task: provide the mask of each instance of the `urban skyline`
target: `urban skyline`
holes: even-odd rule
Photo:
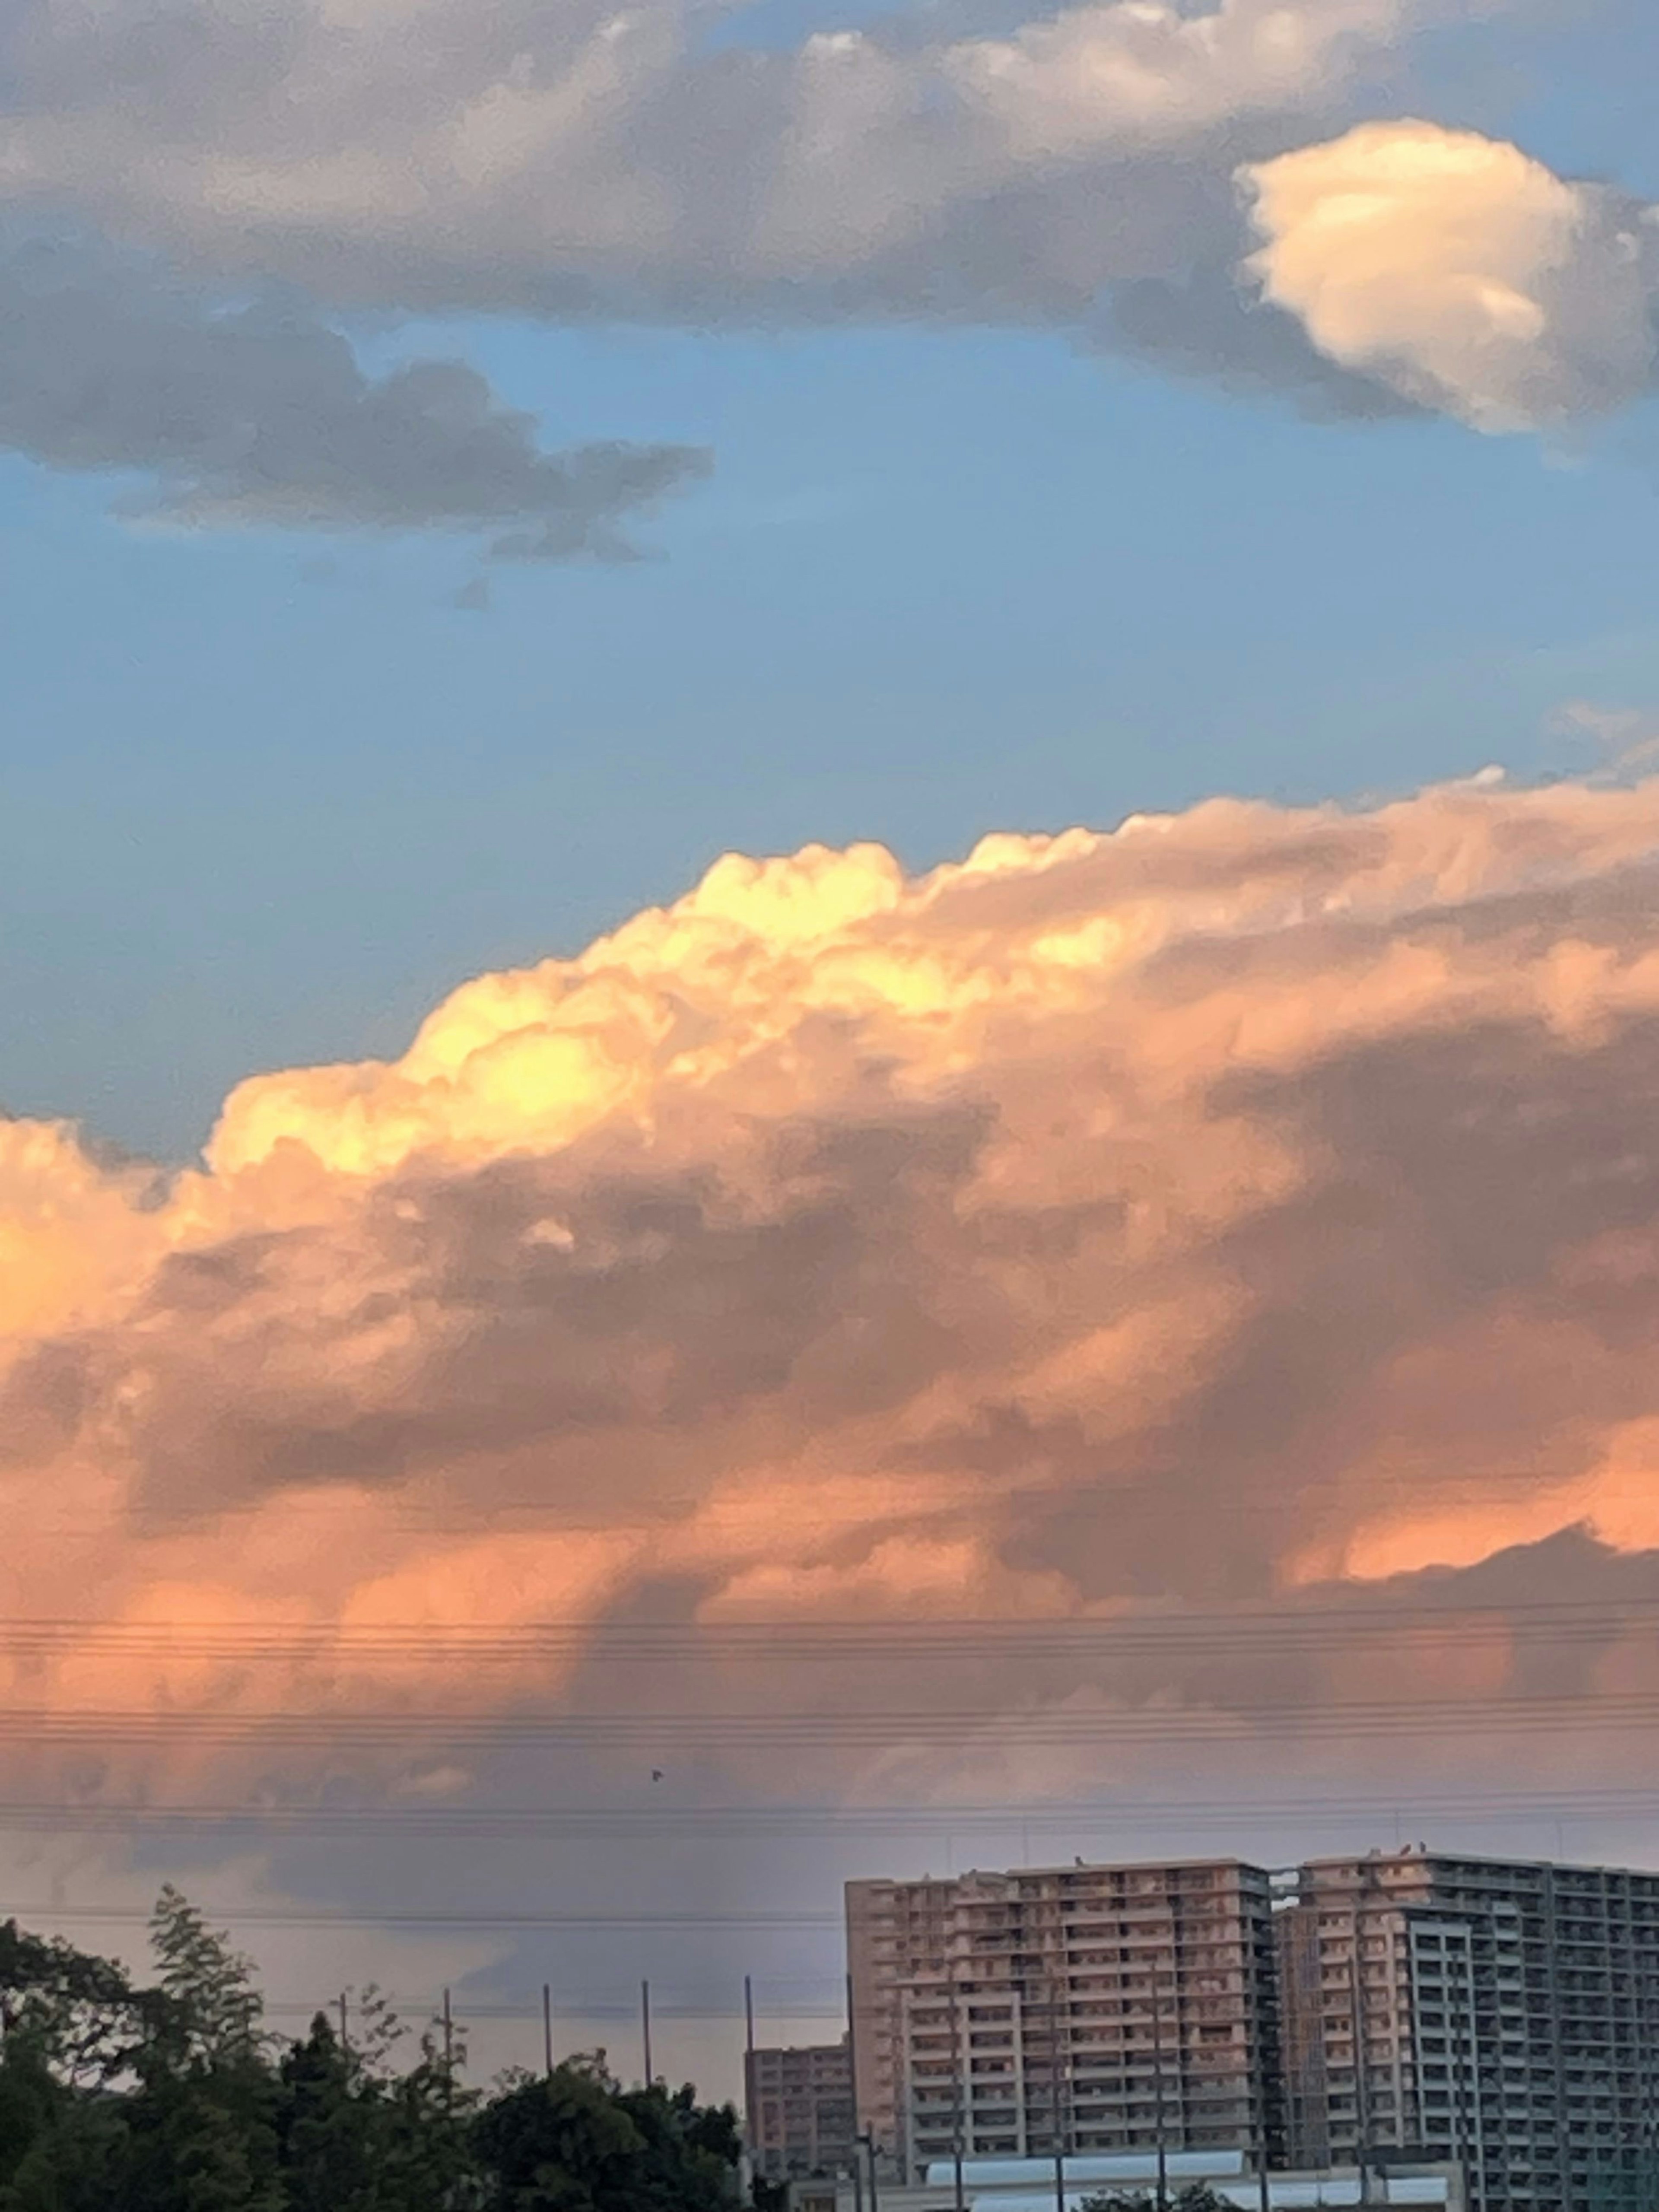
[[[1278,1872],[1234,1860],[1073,1865],[848,1884],[848,2035],[841,2044],[794,2055],[793,2116],[772,2052],[766,2148],[780,2154],[821,2097],[839,2107],[855,2069],[857,2128],[838,2147],[843,2164],[860,2143],[904,2187],[955,2161],[1075,2160],[1144,2149],[1241,2152],[1254,2169],[1354,2170],[1377,2155],[1457,2166],[1475,2212],[1638,2204],[1659,2169],[1659,1873],[1448,1854],[1419,1845],[1306,1862]]]

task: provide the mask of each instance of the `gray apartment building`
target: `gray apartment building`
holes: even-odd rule
[[[1085,1866],[848,1885],[847,1916],[852,2033],[859,2121],[902,2180],[960,2150],[969,2159],[1110,2152],[1163,2141],[1194,2149],[1243,2145],[1278,2163],[1284,2148],[1278,2041],[1276,1958],[1269,1875],[1235,1860],[1112,1867]]]
[[[1322,2166],[1391,2146],[1462,2163],[1474,2212],[1649,2212],[1659,2204],[1659,2166],[1655,2158],[1659,2084],[1659,1875],[1431,1853],[1421,1848],[1305,1863],[1279,1917],[1287,2145],[1292,2161]]]

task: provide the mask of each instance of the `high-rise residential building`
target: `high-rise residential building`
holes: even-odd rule
[[[794,2047],[763,2047],[749,2050],[745,2063],[746,2139],[755,2172],[769,2180],[836,2173],[851,2166],[855,2156],[851,2062],[846,2038],[836,2045]]]
[[[1463,2163],[1472,2212],[1647,2212],[1659,2203],[1659,1875],[1434,1854],[1419,1847],[1304,1864],[1279,1920],[1289,2155],[1296,2163],[1323,2166],[1385,2147]]]
[[[1172,2150],[1236,2146],[1277,2162],[1283,2150],[1272,1886],[1267,1872],[1231,1859],[1125,1866],[1091,1866],[848,1884],[847,1923],[855,2099],[859,2125],[905,2179],[939,2159],[1109,2152],[1162,2143]]]

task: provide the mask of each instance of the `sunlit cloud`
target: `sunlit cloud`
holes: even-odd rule
[[[389,1786],[467,1766],[477,1723],[575,1693],[589,1639],[670,1588],[691,1635],[749,1620],[1128,1620],[1149,1605],[1283,1601],[1507,1559],[1504,1603],[1548,1589],[1550,1547],[1577,1530],[1585,1561],[1654,1552],[1652,1328],[1659,1320],[1659,941],[1653,932],[1659,785],[1514,790],[1487,776],[1362,812],[1220,802],[1098,833],[988,838],[965,860],[913,878],[878,847],[722,861],[675,904],[641,914],[574,958],[476,979],[434,1011],[400,1059],[261,1074],[231,1094],[201,1165],[173,1173],[100,1164],[67,1127],[14,1122],[4,1132],[6,1610],[106,1624],[8,1658],[12,1699],[54,1717],[32,1758],[123,1713],[134,1723],[97,1772],[131,1778],[155,1756],[267,1778],[331,1760]],[[1132,1668],[1107,1702],[1274,1700],[1276,1676]],[[969,1678],[988,1717],[1072,1698],[1065,1667],[988,1666]],[[1323,1661],[1293,1687],[1315,1715],[1340,1681]],[[830,1667],[817,1680],[829,1711],[853,1695]],[[278,1708],[289,1738],[252,1726]]]
[[[1601,185],[1566,180],[1510,144],[1419,121],[1368,123],[1333,143],[1309,146],[1245,169],[1241,179],[1263,243],[1247,265],[1266,299],[1297,316],[1321,351],[1345,367],[1373,376],[1406,398],[1490,432],[1547,428],[1621,407],[1649,388],[1655,370],[1659,242],[1653,210]]]

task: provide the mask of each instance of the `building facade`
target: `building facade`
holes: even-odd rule
[[[802,2176],[832,2176],[851,2166],[855,2154],[851,2061],[847,2039],[833,2045],[751,2048],[745,2059],[746,2136],[753,2171],[769,2181]]]
[[[1474,2212],[1652,2212],[1659,2200],[1659,1875],[1432,1854],[1419,1848],[1303,1865],[1279,1919],[1288,2150],[1296,2163],[1350,2161],[1386,2146],[1462,2163]]]
[[[1284,2153],[1272,1883],[1266,1871],[1231,1859],[1114,1867],[1088,1866],[849,1884],[846,1893],[850,2011],[857,2122],[902,2182],[943,2159],[1106,2154],[1160,2143],[1175,2151],[1234,2147],[1278,2165]]]

